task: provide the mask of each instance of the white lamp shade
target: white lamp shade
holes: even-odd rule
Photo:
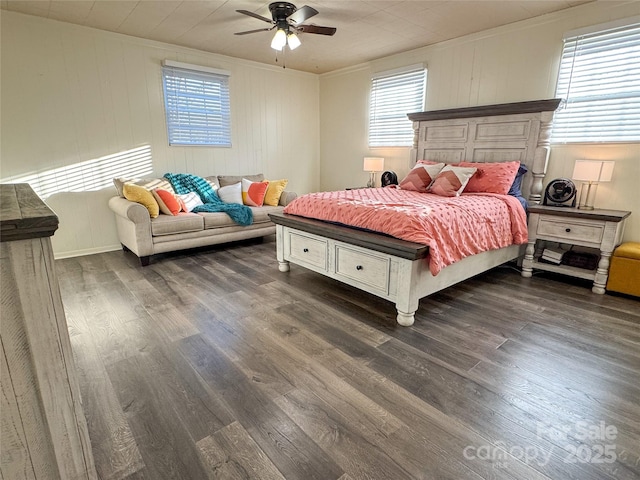
[[[295,33],[290,33],[287,37],[287,42],[289,46],[289,47],[292,51],[301,45],[301,43],[298,37]]]
[[[373,172],[382,172],[384,169],[384,158],[380,157],[364,157],[363,169],[364,171]]]
[[[589,182],[607,182],[611,180],[615,162],[611,161],[581,160],[576,160],[572,177],[575,180]]]
[[[287,42],[287,37],[286,32],[282,29],[277,29],[276,33],[273,38],[271,44],[271,48],[275,50],[282,50],[286,44]]]

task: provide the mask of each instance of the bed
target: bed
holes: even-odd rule
[[[270,215],[276,226],[276,249],[280,272],[288,272],[291,262],[396,303],[398,325],[407,326],[414,324],[414,315],[421,298],[509,261],[516,259],[523,254],[525,245],[513,244],[465,257],[433,273],[429,263],[429,248],[426,244],[412,242],[359,228],[284,213]],[[414,113],[407,115],[413,124],[415,134],[410,156],[410,168],[419,160],[426,159],[447,164],[463,162],[519,162],[527,166],[529,171],[522,181],[522,193],[532,205],[540,202],[549,154],[549,139],[553,114],[560,103],[560,99],[534,101]]]

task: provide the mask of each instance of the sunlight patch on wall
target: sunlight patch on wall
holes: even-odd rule
[[[2,179],[2,183],[29,183],[36,193],[42,198],[47,198],[55,193],[68,192],[83,192],[100,190],[113,185],[113,177],[120,177],[137,178],[152,173],[151,145],[143,145],[143,146],[98,158],[50,170],[23,175],[19,175]]]

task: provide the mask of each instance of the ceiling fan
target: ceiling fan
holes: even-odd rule
[[[297,36],[297,33],[306,33],[326,35],[330,36],[335,34],[337,28],[312,25],[306,25],[302,23],[319,13],[319,12],[313,8],[305,5],[299,9],[291,3],[285,2],[273,2],[268,6],[273,19],[270,19],[250,11],[244,10],[235,10],[239,13],[253,17],[273,25],[271,27],[234,33],[237,35],[243,35],[276,29],[276,32],[271,43],[271,47],[276,50],[282,51],[287,44],[291,50],[298,47],[301,43]]]

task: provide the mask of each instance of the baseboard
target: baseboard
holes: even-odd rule
[[[112,251],[121,250],[122,248],[120,244],[115,245],[105,246],[87,249],[70,251],[62,252],[54,252],[54,257],[56,260],[76,257],[89,255],[108,252]]]

